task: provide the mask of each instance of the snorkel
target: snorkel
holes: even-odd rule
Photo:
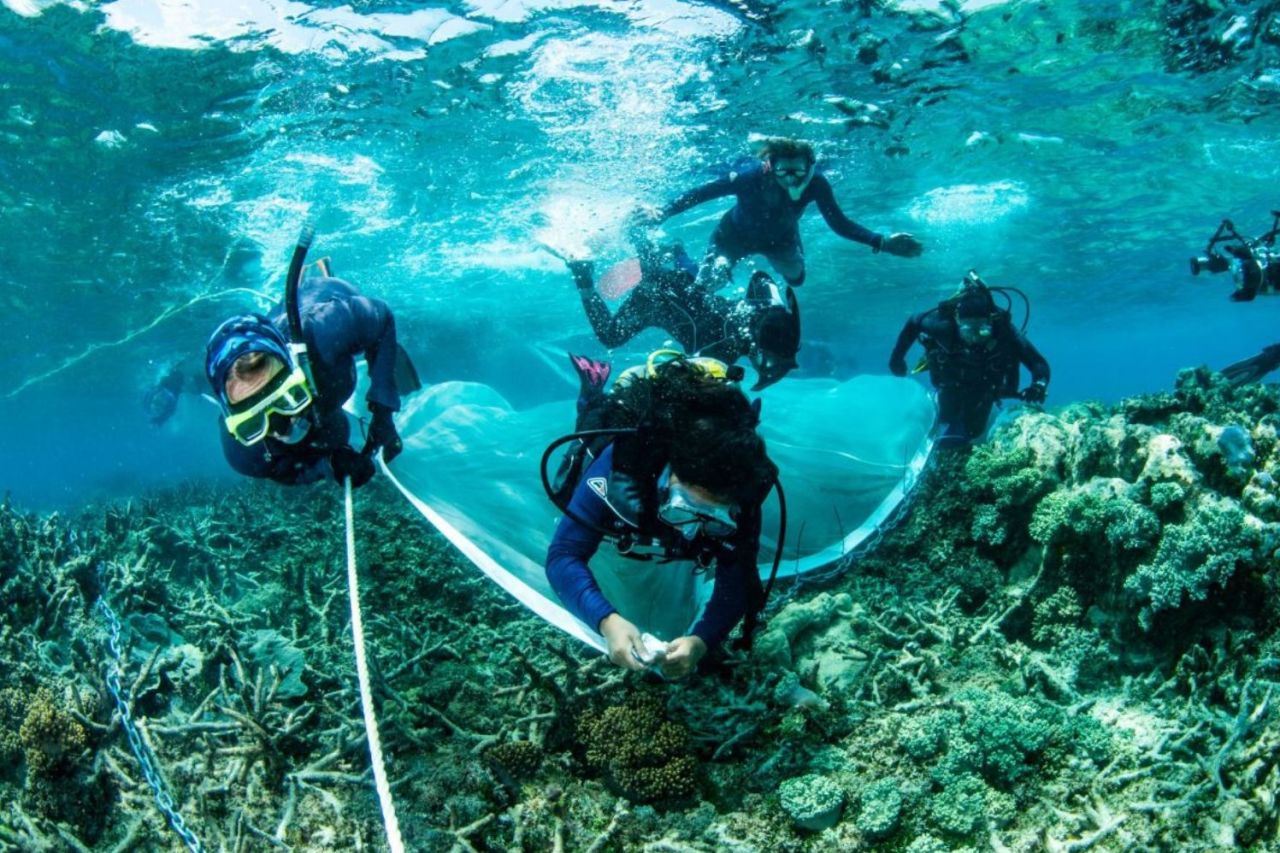
[[[792,201],[799,201],[815,175],[816,169],[816,162],[806,156],[783,156],[770,153],[764,159],[765,172],[773,175],[779,186],[785,190]],[[793,161],[803,159],[805,163],[805,168],[802,174],[797,170],[776,168],[774,162],[775,157],[781,160]]]
[[[815,173],[815,164],[810,163],[803,179],[797,184],[793,185],[789,184],[785,186],[789,196],[792,201],[799,201],[812,179]]]
[[[306,256],[314,237],[314,229],[309,221],[304,223],[293,253],[287,275],[285,305],[290,334],[289,351],[296,366],[302,370],[308,385],[314,396],[316,387],[311,367],[311,359],[309,349],[303,335],[298,295],[298,290],[305,264]],[[318,424],[317,406],[311,405],[304,412],[306,418],[313,425]]]

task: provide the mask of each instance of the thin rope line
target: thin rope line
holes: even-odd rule
[[[350,477],[344,479],[347,561],[352,630],[363,714],[377,792],[383,817],[389,847],[393,853],[403,853],[404,847],[386,774],[371,693],[366,655],[356,565],[352,489]]]
[[[29,378],[9,391],[0,396],[1,400],[15,397],[27,388],[52,377],[68,369],[101,350],[123,345],[149,331],[174,315],[198,303],[237,293],[249,293],[271,302],[271,297],[251,288],[232,288],[214,293],[197,296],[185,303],[168,308],[149,323],[117,340],[90,344],[83,351],[45,372]]]

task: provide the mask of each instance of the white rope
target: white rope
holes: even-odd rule
[[[375,780],[375,785],[379,799],[387,836],[388,845],[393,853],[403,853],[404,849],[390,789],[387,780],[370,687],[360,604],[355,554],[352,487],[349,478],[344,478],[347,560],[352,629],[363,714]]]

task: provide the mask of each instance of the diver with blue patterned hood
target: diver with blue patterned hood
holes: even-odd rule
[[[760,407],[748,400],[732,379],[741,374],[712,359],[689,359],[670,350],[652,356],[647,367],[624,372],[607,396],[602,390],[610,371],[596,362],[589,371],[578,363],[589,407],[603,409],[603,429],[578,432],[554,443],[544,456],[544,485],[563,512],[546,555],[547,580],[567,609],[602,635],[614,664],[631,670],[658,669],[668,678],[690,675],[709,650],[715,649],[741,620],[747,645],[767,595],[757,569],[762,503],[777,481],[777,472],[757,431]],[[603,540],[612,540],[621,556],[650,562],[661,574],[685,571],[714,573],[710,600],[684,634],[662,644],[640,630],[626,604],[605,594],[591,564]],[[575,438],[580,442],[554,488],[546,477],[545,461],[555,447]],[[626,599],[648,607],[651,588],[634,589],[637,572],[621,574]]]
[[[331,476],[340,483],[348,477],[355,488],[367,483],[375,471],[373,456],[380,448],[388,464],[403,448],[392,418],[401,405],[396,380],[398,353],[394,315],[384,301],[363,295],[349,282],[329,276],[326,261],[319,262],[319,275],[302,280],[302,259],[297,251],[290,275],[290,297],[267,314],[245,314],[227,319],[214,332],[207,343],[205,373],[222,413],[221,443],[228,462],[237,473],[287,484],[309,483]],[[350,445],[350,428],[342,406],[355,390],[357,378],[355,356],[364,354],[371,385],[366,399],[372,418],[362,450]]]
[[[991,292],[1023,294],[1013,288],[988,288],[973,270],[966,277],[959,294],[928,311],[911,316],[900,333],[889,360],[890,372],[901,377],[908,373],[905,355],[917,340],[925,348],[925,357],[915,372],[927,369],[938,396],[940,434],[939,447],[962,446],[981,439],[988,427],[994,405],[998,399],[1016,397],[1030,404],[1044,403],[1051,372],[1047,361],[1012,321],[1010,307],[998,307]],[[1020,365],[1031,372],[1032,383],[1019,392]]]

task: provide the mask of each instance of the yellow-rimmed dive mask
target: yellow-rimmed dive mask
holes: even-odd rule
[[[295,367],[291,372],[282,370],[268,382],[266,386],[246,399],[234,404],[226,404],[227,413],[224,420],[227,429],[239,443],[248,446],[261,442],[271,431],[271,415],[278,415],[288,418],[296,417],[312,404],[314,397],[302,367]]]

